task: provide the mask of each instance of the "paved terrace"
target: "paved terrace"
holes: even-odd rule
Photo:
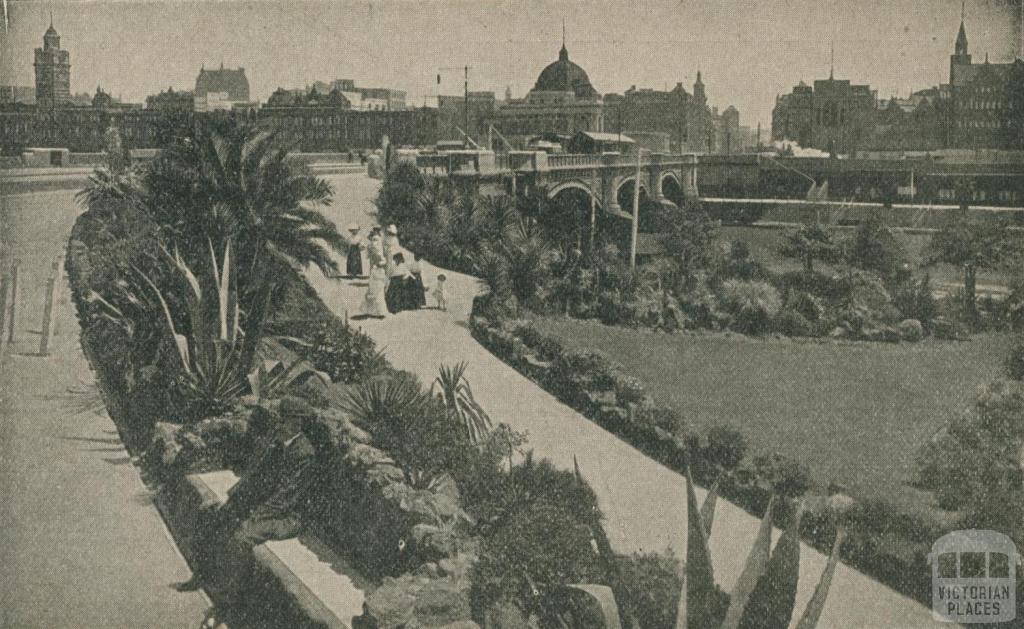
[[[583,473],[597,493],[611,541],[618,552],[674,550],[679,557],[684,554],[686,530],[685,482],[681,476],[655,462],[563,404],[484,349],[471,336],[467,324],[472,297],[480,290],[476,279],[447,271],[449,291],[449,311],[425,310],[401,313],[382,320],[353,321],[373,337],[395,366],[413,372],[427,385],[436,377],[438,365],[465,361],[476,398],[496,422],[503,422],[518,430],[528,432],[530,445],[539,457],[547,458],[563,469],[572,469],[574,455],[578,457]],[[820,628],[908,628],[939,627],[927,608],[846,566],[839,566]],[[716,578],[727,591],[735,584],[756,533],[758,520],[730,503],[720,499],[711,542]],[[339,195],[327,215],[341,226],[355,221],[365,226],[372,223],[372,200],[379,184],[360,176],[331,178]],[[314,269],[307,277],[329,307],[341,316],[357,314],[366,284],[327,279]],[[802,611],[825,564],[824,556],[804,544],[797,609]],[[424,264],[424,281],[431,283],[439,270]]]

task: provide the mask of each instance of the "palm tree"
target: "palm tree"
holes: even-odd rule
[[[146,174],[147,209],[156,221],[167,228],[170,235],[182,246],[197,246],[205,258],[206,239],[231,238],[237,242],[242,272],[262,275],[258,266],[268,255],[293,265],[307,266],[312,263],[326,273],[338,270],[329,250],[343,251],[345,243],[335,226],[316,209],[332,202],[333,190],[327,182],[286,159],[287,151],[276,146],[274,136],[248,124],[222,130],[200,129],[191,140],[174,145],[163,152]]]
[[[219,249],[230,239],[237,252],[238,291],[245,315],[242,325],[245,336],[244,363],[252,360],[282,264],[293,269],[315,265],[326,274],[339,271],[330,251],[342,252],[346,244],[333,223],[316,210],[332,202],[333,190],[327,182],[287,159],[287,150],[278,146],[273,135],[248,124],[234,126],[198,128],[193,137],[167,148],[147,171],[144,180],[144,209],[163,228],[165,237],[180,248],[184,258],[197,261],[208,260],[210,249]]]

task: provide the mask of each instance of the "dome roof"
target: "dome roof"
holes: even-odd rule
[[[535,91],[573,91],[577,98],[597,98],[598,94],[591,84],[587,73],[579,66],[569,60],[567,50],[563,44],[558,60],[548,66],[541,72],[533,89]]]

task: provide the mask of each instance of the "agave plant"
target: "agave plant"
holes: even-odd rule
[[[449,417],[460,429],[467,440],[474,444],[480,444],[485,440],[491,429],[491,421],[488,415],[475,400],[469,383],[465,376],[467,363],[463,362],[452,367],[441,365],[438,376],[430,388],[433,395],[435,387],[438,395],[447,409]]]
[[[188,335],[180,333],[165,293],[146,275],[137,269],[137,273],[153,291],[163,312],[166,333],[174,345],[183,375],[184,393],[200,416],[208,416],[230,408],[245,391],[248,385],[246,378],[249,368],[244,358],[239,331],[240,314],[232,264],[231,240],[225,243],[222,258],[218,261],[212,242],[208,240],[211,266],[209,276],[204,273],[202,282],[177,252],[165,252],[179,273],[182,282],[188,327]]]
[[[687,468],[686,481],[688,531],[684,579],[677,610],[676,629],[713,626],[719,629],[787,629],[792,621],[799,578],[800,550],[799,529],[803,511],[802,501],[796,504],[792,518],[775,547],[771,547],[773,513],[779,498],[771,496],[743,570],[730,596],[724,619],[717,625],[712,625],[717,593],[708,541],[713,523],[717,496],[717,482],[710,490],[703,504],[698,504],[690,472]],[[839,560],[839,549],[846,535],[841,523],[837,523],[837,531],[827,563],[813,594],[798,622],[797,629],[815,629],[822,613]],[[588,592],[598,604],[606,627],[637,626],[634,621],[623,626],[615,601],[615,596],[607,587],[587,584],[571,586]],[[611,554],[610,548],[603,550],[603,532],[595,536],[599,552]],[[592,530],[596,533],[601,528],[591,523]],[[577,478],[583,483],[577,464],[576,469]]]
[[[286,365],[278,360],[263,360],[248,374],[247,379],[251,393],[257,403],[281,397],[293,386],[314,377],[326,385],[331,383],[330,377],[326,374],[315,369],[312,364],[304,359],[299,358]]]

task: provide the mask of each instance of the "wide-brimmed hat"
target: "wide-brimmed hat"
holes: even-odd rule
[[[351,232],[355,232],[360,230],[360,226],[358,224],[354,223],[350,223],[347,227],[347,231]]]
[[[398,233],[397,227],[393,224],[391,224],[386,229],[387,233],[393,235],[397,235]]]

